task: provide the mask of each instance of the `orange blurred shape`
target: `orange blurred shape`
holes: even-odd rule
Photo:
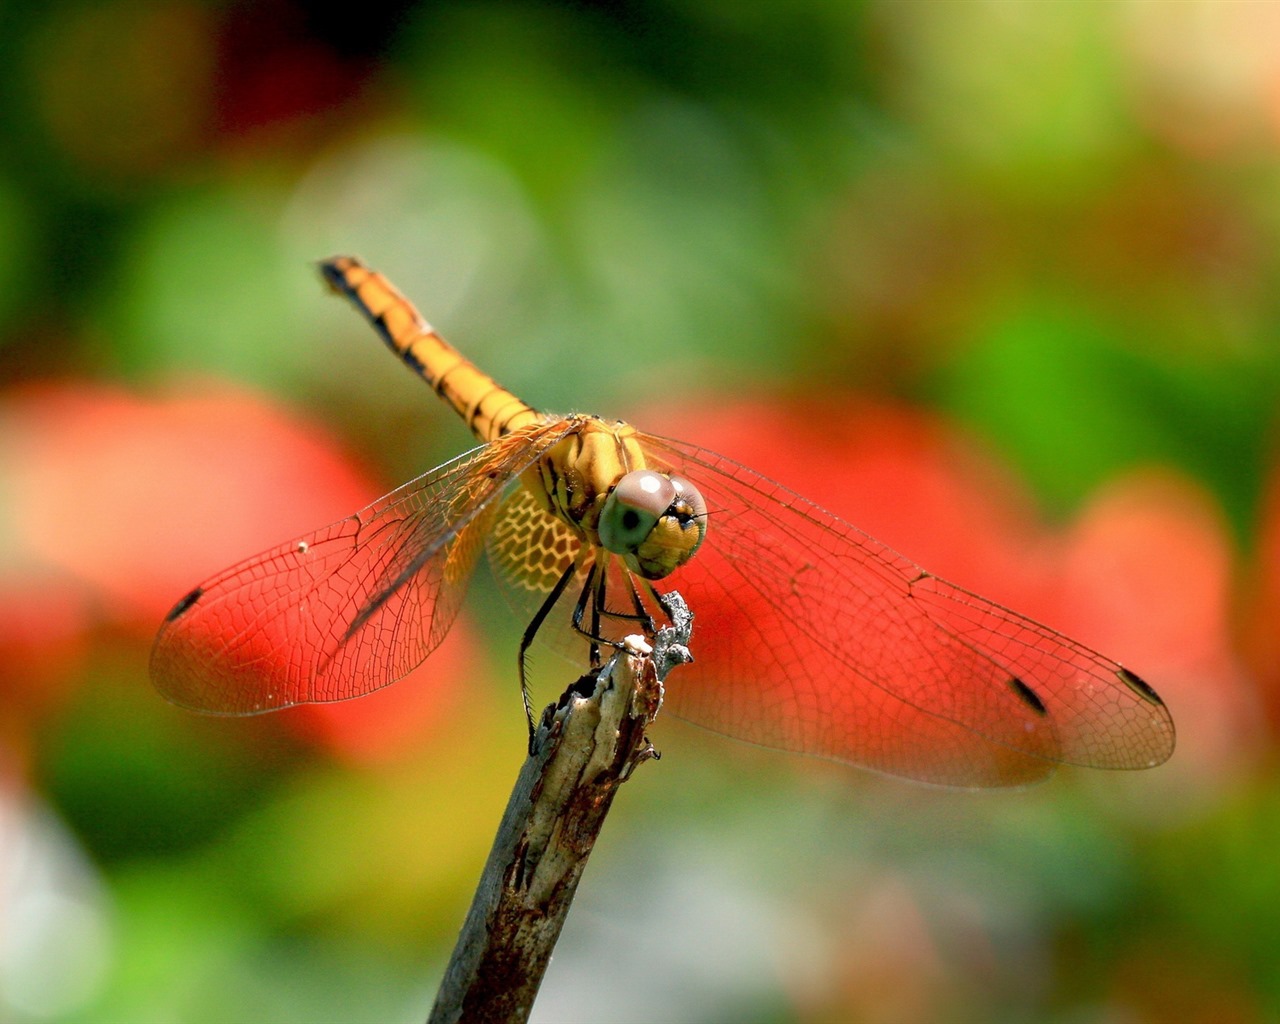
[[[1233,643],[1230,614],[1232,591],[1232,552],[1225,521],[1213,499],[1200,486],[1170,470],[1147,469],[1116,479],[1096,494],[1065,537],[1054,577],[1053,599],[1040,608],[1026,609],[1090,644],[1118,656],[1157,688],[1173,713],[1178,730],[1178,749],[1165,779],[1180,780],[1182,799],[1211,792],[1236,771],[1256,761],[1267,741],[1254,683],[1246,676]]]
[[[1239,607],[1238,623],[1244,655],[1259,684],[1273,731],[1280,727],[1280,461],[1272,464],[1262,499],[1257,541],[1252,564]]]
[[[346,515],[375,497],[379,489],[336,450],[318,428],[285,415],[250,395],[221,389],[193,397],[144,399],[113,388],[67,383],[27,388],[7,394],[0,409],[0,481],[5,491],[4,528],[0,533],[0,694],[13,722],[29,721],[58,707],[89,650],[94,634],[105,627],[123,631],[145,643],[175,600],[204,577],[287,536]]]
[[[6,398],[3,446],[9,514],[7,544],[25,561],[86,585],[105,619],[150,633],[177,598],[210,573],[296,533],[348,515],[377,496],[379,488],[337,452],[335,444],[316,427],[291,418],[248,394],[223,390],[190,397],[143,399],[115,389],[71,384],[30,389]]]
[[[284,539],[337,520],[370,503],[381,491],[317,426],[285,414],[252,395],[223,388],[185,397],[144,399],[117,389],[78,384],[34,387],[6,396],[0,421],[0,450],[8,505],[0,577],[0,694],[12,676],[12,688],[32,691],[25,700],[31,705],[52,700],[51,676],[70,677],[96,628],[104,623],[147,641],[176,600],[207,576]],[[461,689],[453,684],[473,676],[478,645],[459,622],[425,666],[400,683],[361,700],[297,710],[284,718],[304,735],[351,759],[371,761],[394,757],[418,743],[453,706]],[[289,635],[272,636],[261,657],[291,657]],[[18,695],[5,694],[7,707],[18,706]]]
[[[1067,535],[1060,561],[1061,586],[1055,587],[1059,607],[1053,612],[1106,647],[1122,646],[1130,660],[1146,665],[1220,672],[1231,656],[1228,619],[1232,559],[1223,518],[1207,494],[1186,479],[1167,471],[1152,470],[1130,473],[1095,494]]]
[[[1275,57],[1275,40],[1280,29],[1280,9],[1271,3],[1139,3],[1125,20],[1124,43],[1132,112],[1152,134],[1200,159],[1241,159],[1247,154],[1274,149],[1277,132],[1276,94],[1280,93],[1280,74]]]
[[[59,709],[87,652],[92,615],[92,600],[86,589],[66,577],[9,565],[0,575],[0,709],[0,752],[8,749],[17,765],[29,763],[28,748],[33,734],[27,723],[41,720]]]
[[[299,706],[283,712],[284,721],[299,734],[349,762],[374,766],[390,764],[429,751],[434,731],[452,720],[469,685],[475,685],[487,671],[487,666],[480,667],[482,652],[466,622],[459,619],[427,661],[399,681],[356,700]],[[512,693],[512,711],[517,704]]]

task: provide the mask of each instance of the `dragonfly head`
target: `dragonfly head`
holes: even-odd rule
[[[701,544],[706,531],[706,505],[699,491],[688,481],[681,477],[648,470],[636,470],[623,475],[609,492],[600,515],[598,529],[601,544],[608,550],[622,556],[629,569],[648,579],[662,579],[687,562]]]

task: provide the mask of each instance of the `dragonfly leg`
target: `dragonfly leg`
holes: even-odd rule
[[[591,647],[591,658],[593,667],[600,665],[599,639],[601,635],[601,616],[606,607],[606,586],[607,572],[602,568],[596,576],[596,584],[594,588],[592,606],[591,633],[593,639]]]
[[[629,590],[635,613],[636,620],[642,622],[646,631],[651,636],[655,633],[656,626],[653,617],[648,611],[639,592],[632,575],[628,573],[627,577]],[[650,582],[646,580],[646,586],[657,603],[665,612],[666,608],[660,596]]]
[[[588,568],[571,616],[571,625],[576,632],[590,642],[590,667],[597,670],[603,662],[601,652],[603,646],[622,650],[623,644],[600,634],[602,618],[608,618],[639,622],[651,636],[655,625],[633,580],[628,573],[628,583],[634,613],[612,611],[607,606],[607,572],[594,560]],[[526,660],[528,651],[551,610],[564,594],[571,580],[582,568],[582,561],[576,561],[569,565],[548,594],[524,632],[519,649],[519,677],[529,731],[531,753],[535,727],[532,705],[526,674]],[[655,600],[665,609],[661,596],[650,588]],[[589,603],[591,608],[589,627],[584,624]]]
[[[582,622],[589,596],[596,593],[598,588],[592,586],[598,576],[602,583],[605,574],[598,571],[598,566],[593,562],[574,608],[571,624],[575,631],[591,641],[590,652],[590,667],[594,669],[600,666],[602,660],[600,654],[599,617],[598,600],[593,604],[592,629],[588,630],[584,628]]]
[[[602,620],[607,619],[639,623],[647,632],[652,633],[654,624],[652,617],[647,611],[631,577],[627,574],[633,604],[635,609],[634,613],[611,610],[607,604],[607,572],[597,564],[590,569],[574,610],[572,625],[575,631],[591,642],[591,667],[598,667],[602,662],[601,647],[606,646],[620,651],[625,646],[619,641],[604,635],[601,630]],[[589,596],[592,602],[590,629],[585,627],[583,621]]]
[[[518,671],[522,699],[529,731],[529,751],[532,755],[535,728],[531,698],[526,673],[526,658],[528,650],[545,619],[564,592],[570,581],[579,569],[576,562],[569,565],[551,590],[526,628],[522,637],[518,652]],[[576,622],[580,615],[580,610],[585,598],[580,597],[574,617]]]
[[[612,610],[604,605],[604,598],[602,593],[599,602],[598,616],[621,621],[638,623],[647,634],[652,634],[656,627],[653,617],[647,610],[630,574],[626,575],[634,612],[625,612]],[[616,647],[613,642],[603,638],[597,638]],[[582,630],[578,630],[586,635],[591,635]]]

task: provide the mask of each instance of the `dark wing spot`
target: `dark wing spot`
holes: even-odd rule
[[[1124,667],[1120,667],[1116,673],[1118,678],[1132,690],[1144,698],[1157,705],[1163,707],[1164,703],[1154,689],[1142,679]]]
[[[165,617],[165,622],[171,622],[177,619],[195,604],[203,595],[204,592],[202,587],[197,587],[179,600]]]
[[[1034,712],[1042,716],[1047,714],[1047,708],[1036,692],[1018,677],[1011,676],[1009,682],[1012,689]]]

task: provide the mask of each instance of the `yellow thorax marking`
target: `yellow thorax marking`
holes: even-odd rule
[[[577,414],[566,418],[566,422],[577,421],[581,427],[550,448],[521,478],[522,483],[546,510],[572,527],[594,547],[599,547],[598,525],[600,514],[610,489],[628,471],[649,468],[634,427],[622,421],[608,422],[593,416]]]

